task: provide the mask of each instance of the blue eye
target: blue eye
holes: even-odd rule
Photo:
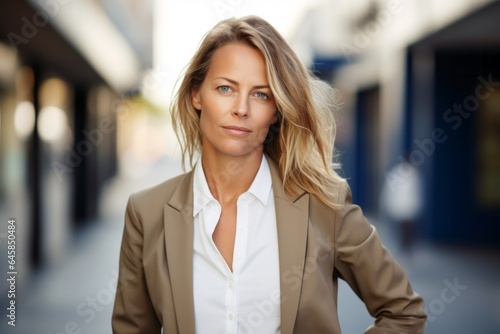
[[[218,89],[219,91],[224,92],[228,92],[230,91],[230,87],[228,86],[219,86]]]
[[[267,99],[269,98],[267,94],[260,92],[258,92],[255,94],[257,98],[262,99]]]

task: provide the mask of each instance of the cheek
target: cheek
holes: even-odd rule
[[[267,114],[270,115],[266,121],[266,127],[269,128],[271,127],[278,122],[278,117],[276,109],[275,108]]]
[[[267,139],[268,135],[268,133],[274,131],[272,130],[276,128],[272,125],[277,121],[277,116],[272,116],[274,117],[269,118],[262,122],[262,124],[260,127],[256,137],[259,142],[262,143]]]
[[[276,110],[273,116],[271,124],[274,124],[278,122],[279,118],[277,112]]]
[[[208,122],[209,124],[209,119],[207,114],[205,111],[201,111],[199,115],[199,125],[202,132],[204,134],[207,128]]]
[[[204,135],[209,133],[210,131],[209,129],[211,121],[210,122],[210,117],[206,112],[202,111],[200,115],[200,121],[199,119],[200,128],[202,132]]]
[[[272,141],[278,134],[280,126],[279,121],[278,110],[277,112],[276,106],[273,110],[273,112],[272,116],[268,125],[268,130],[266,133],[265,144],[266,144]]]
[[[213,135],[214,132],[217,131],[217,126],[220,122],[220,115],[214,112],[214,108],[210,108],[205,105],[203,110],[201,111],[200,116],[199,125],[200,123],[200,129],[202,133],[202,135],[206,136]]]

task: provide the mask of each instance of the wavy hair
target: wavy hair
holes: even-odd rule
[[[285,190],[286,196],[295,196],[305,191],[318,197],[321,201],[334,209],[338,209],[337,198],[337,187],[342,180],[334,170],[339,167],[334,150],[335,128],[334,110],[336,97],[335,90],[325,83],[319,80],[306,69],[292,49],[285,40],[267,21],[255,16],[248,16],[237,19],[233,18],[221,21],[205,35],[197,51],[189,63],[171,107],[173,127],[181,144],[183,167],[188,156],[192,167],[195,154],[201,150],[202,139],[199,121],[199,113],[192,104],[192,92],[200,87],[211,64],[212,57],[218,48],[231,43],[244,43],[260,50],[266,62],[268,80],[277,105],[278,122],[270,127],[268,135],[264,143],[264,153],[278,164]]]

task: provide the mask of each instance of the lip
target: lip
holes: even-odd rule
[[[231,134],[239,136],[243,136],[248,134],[252,131],[249,129],[244,127],[232,126],[222,126],[222,128]]]

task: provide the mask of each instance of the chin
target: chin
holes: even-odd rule
[[[219,152],[225,155],[230,156],[239,157],[251,154],[254,153],[261,152],[263,151],[256,148],[245,146],[246,147],[238,146],[229,146],[231,147],[220,148]]]

